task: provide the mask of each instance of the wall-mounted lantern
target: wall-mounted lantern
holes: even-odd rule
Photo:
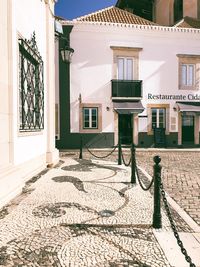
[[[72,61],[71,60],[71,59],[74,52],[74,49],[72,48],[67,44],[62,48],[60,49],[62,60],[67,63]],[[63,39],[63,38],[64,37],[60,38]]]
[[[65,63],[67,63],[71,62],[71,59],[74,52],[74,49],[70,47],[69,43],[69,39],[63,36],[63,29],[62,24],[58,21],[56,19],[55,24],[55,30],[56,34],[60,40],[63,40],[63,46],[60,50],[61,55],[62,59]]]

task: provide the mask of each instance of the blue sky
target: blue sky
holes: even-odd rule
[[[60,16],[66,19],[71,19],[85,15],[96,11],[107,7],[115,5],[117,2],[117,0],[58,0],[58,1],[55,6],[55,15]]]

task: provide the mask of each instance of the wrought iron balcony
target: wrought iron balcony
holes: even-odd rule
[[[142,97],[142,81],[140,80],[119,80],[113,79],[112,81],[111,79],[112,85],[112,99],[130,99],[128,98],[137,99],[141,99]]]

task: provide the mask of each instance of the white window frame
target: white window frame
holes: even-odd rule
[[[102,131],[102,104],[100,103],[84,103],[80,102],[79,105],[79,132],[82,133],[101,133]],[[99,128],[84,128],[84,116],[83,111],[84,113],[84,108],[96,108],[98,109],[97,118],[97,127]]]
[[[98,129],[98,107],[83,107],[83,125],[83,129]],[[87,128],[85,125],[85,113],[84,111],[87,110],[89,111],[89,125]],[[93,127],[92,112],[94,109],[96,112],[96,120],[95,118],[96,127]]]
[[[200,55],[190,54],[179,54],[175,55],[177,56],[179,63],[179,90],[199,90],[200,88]],[[193,69],[193,73],[191,76],[190,71],[191,65]],[[185,67],[185,70],[183,70],[183,67]],[[182,73],[186,72],[185,73],[185,74]],[[184,75],[185,77],[182,76]],[[192,79],[192,83],[191,81]]]
[[[118,56],[117,59],[117,78],[120,80],[134,80],[134,69],[135,65],[134,67],[135,62],[133,57],[128,57]],[[123,71],[122,75],[120,75],[119,66],[119,60],[123,60]],[[128,62],[130,61],[132,62],[131,71],[129,71]]]
[[[195,85],[195,75],[196,69],[195,64],[186,63],[182,63],[181,66],[181,86],[188,87],[194,87]],[[191,66],[192,68],[192,72],[190,72]],[[185,69],[185,70],[183,69],[184,67]]]

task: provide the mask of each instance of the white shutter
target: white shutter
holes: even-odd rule
[[[119,80],[123,80],[124,78],[124,58],[119,58],[117,59],[118,61],[118,78]]]
[[[192,64],[193,65],[189,65],[188,68],[188,74],[187,85],[192,86],[194,82],[194,65]]]
[[[126,64],[127,62],[126,67],[126,79],[129,80],[133,80],[133,60],[131,58],[127,58]]]
[[[181,67],[181,84],[183,85],[187,85],[187,68],[186,64],[182,64]]]

